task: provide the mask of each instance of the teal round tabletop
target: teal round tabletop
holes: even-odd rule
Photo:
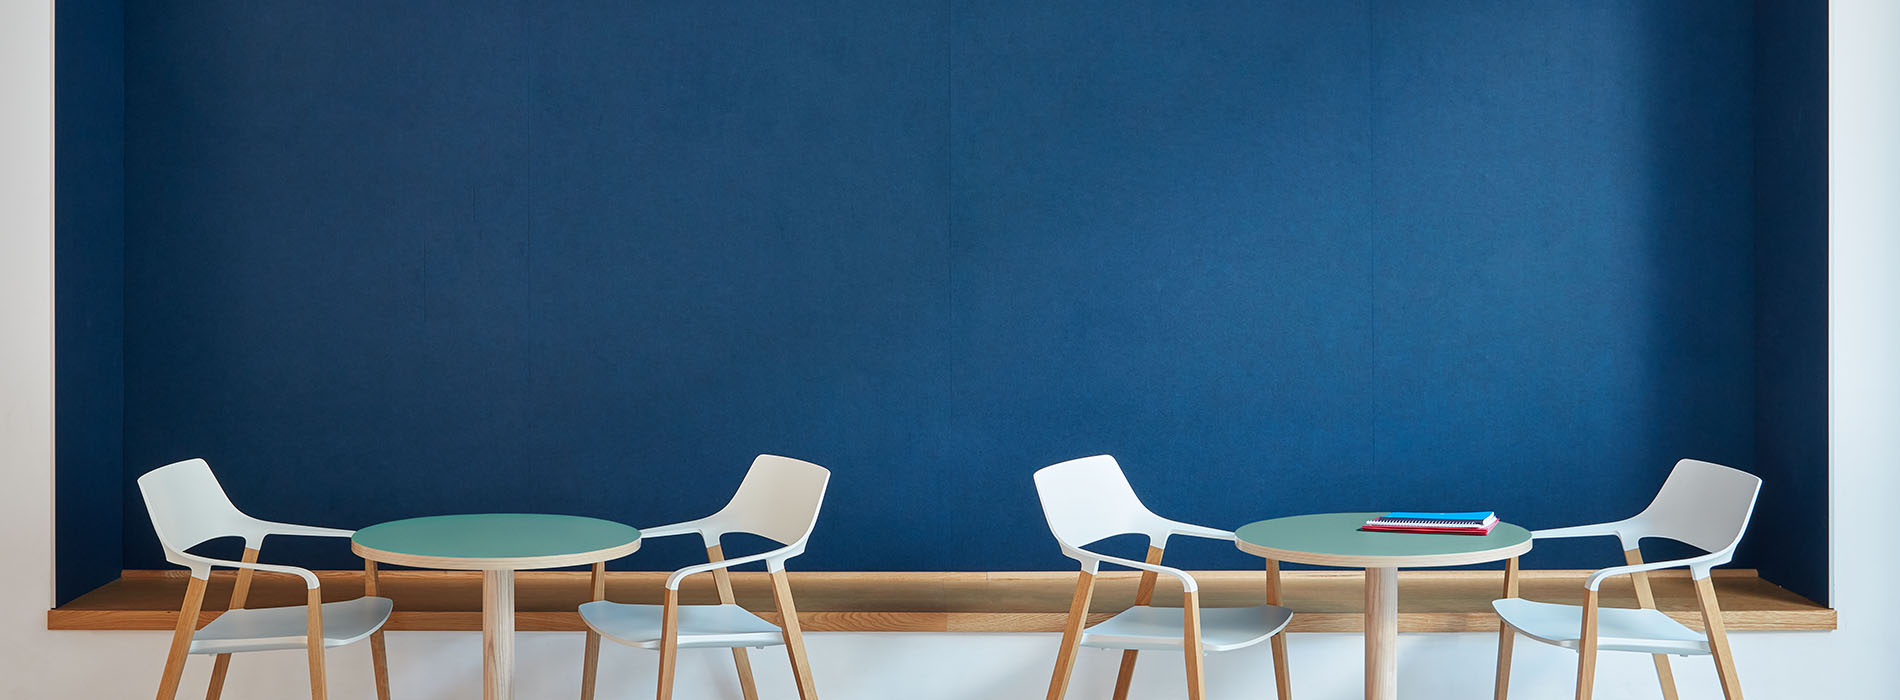
[[[637,550],[641,542],[639,529],[599,518],[564,515],[506,513],[432,516],[386,522],[358,530],[352,537],[352,552],[372,561],[424,568],[473,570],[550,568],[595,563],[625,556]]]
[[[1317,565],[1359,568],[1388,568],[1466,565],[1500,560],[1521,555],[1531,549],[1531,533],[1519,526],[1500,521],[1488,535],[1474,535],[1361,531],[1357,529],[1369,520],[1385,515],[1385,511],[1301,515],[1257,521],[1236,530],[1236,545],[1243,551],[1274,560]]]

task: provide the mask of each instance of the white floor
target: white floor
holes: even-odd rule
[[[992,635],[834,633],[809,635],[819,696],[831,700],[961,700],[973,698],[1041,698],[1046,691],[1058,636],[1050,634]],[[1869,690],[1896,679],[1889,654],[1841,654],[1853,634],[1839,633],[1739,633],[1733,642],[1749,698],[1893,697]],[[152,694],[165,651],[166,633],[53,633],[57,645],[73,653],[67,661],[36,669],[42,673],[30,697],[136,698]],[[390,646],[394,697],[402,700],[449,700],[481,697],[479,634],[392,632]],[[1402,698],[1489,698],[1496,637],[1478,634],[1401,636],[1400,671]],[[1304,700],[1343,700],[1363,697],[1360,637],[1346,634],[1307,634],[1291,636],[1295,696]],[[579,633],[524,633],[519,640],[518,698],[578,698],[581,639]],[[308,698],[304,661],[299,651],[243,655],[233,664],[226,698]],[[1208,657],[1210,700],[1272,698],[1273,678],[1268,647],[1262,646]],[[1574,688],[1575,653],[1519,640],[1513,696],[1533,698],[1569,697]],[[680,700],[739,699],[730,657],[718,650],[685,650],[674,696]],[[601,699],[653,698],[657,653],[610,645],[603,650]],[[1599,668],[1598,698],[1660,698],[1647,656],[1605,653]],[[1181,655],[1147,651],[1138,669],[1133,698],[1161,700],[1185,697]],[[367,645],[332,650],[329,657],[332,698],[372,698]],[[1119,653],[1085,648],[1069,697],[1100,700],[1111,693]],[[781,649],[753,650],[762,700],[796,698]],[[1706,658],[1676,659],[1676,674],[1684,700],[1722,697],[1711,665]],[[210,665],[209,658],[193,658],[180,697],[202,697]],[[1873,666],[1850,667],[1855,655]]]

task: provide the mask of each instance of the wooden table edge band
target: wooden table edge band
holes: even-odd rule
[[[458,570],[529,570],[584,565],[621,558],[636,552],[641,547],[644,537],[622,545],[593,551],[530,557],[456,557],[421,555],[385,551],[366,546],[352,540],[351,551],[364,559],[395,565],[429,569]]]
[[[1532,549],[1532,541],[1528,539],[1522,542],[1494,549],[1434,555],[1334,555],[1282,549],[1236,540],[1237,548],[1249,554],[1279,561],[1313,565],[1349,568],[1400,568],[1466,565],[1491,562],[1522,555]]]

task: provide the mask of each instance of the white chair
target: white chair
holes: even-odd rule
[[[583,671],[582,699],[593,700],[601,636],[623,644],[660,651],[658,699],[670,699],[679,648],[731,648],[746,700],[758,698],[745,648],[785,644],[800,699],[815,700],[816,695],[797,614],[785,572],[785,561],[804,552],[821,506],[831,472],[817,465],[784,457],[762,454],[756,458],[729,504],[713,515],[693,521],[640,530],[645,539],[698,533],[707,551],[710,562],[673,571],[665,583],[663,606],[626,604],[604,601],[604,565],[595,565],[593,600],[578,609],[589,628]],[[783,628],[735,604],[728,570],[732,566],[764,561]],[[712,571],[721,604],[680,606],[678,589],[686,577]],[[766,552],[726,560],[719,539],[728,532],[763,536],[784,546]]]
[[[1597,570],[1586,580],[1583,606],[1531,602],[1517,597],[1517,561],[1514,557],[1507,565],[1505,597],[1492,603],[1502,620],[1495,697],[1504,700],[1507,694],[1513,641],[1517,632],[1544,643],[1577,650],[1580,654],[1576,698],[1588,700],[1592,694],[1596,654],[1599,650],[1651,653],[1665,698],[1677,698],[1667,655],[1712,655],[1725,696],[1731,700],[1740,700],[1742,696],[1722,617],[1710,579],[1710,568],[1728,563],[1749,522],[1762,480],[1752,474],[1706,462],[1686,459],[1679,461],[1650,505],[1634,517],[1610,523],[1533,531],[1534,540],[1591,536],[1617,536],[1623,549],[1627,565]],[[1707,634],[1698,633],[1657,610],[1646,572],[1683,566],[1689,567]],[[1598,590],[1604,579],[1631,573],[1640,609],[1600,608]],[[1683,559],[1644,563],[1638,546],[1643,538],[1669,539],[1693,546],[1707,553]]]
[[[325,700],[324,650],[373,637],[372,656],[378,697],[389,699],[387,667],[380,633],[393,608],[390,599],[368,596],[345,602],[322,603],[318,577],[306,568],[257,563],[263,539],[270,534],[350,538],[352,531],[269,522],[246,516],[233,505],[203,459],[192,459],[155,469],[136,480],[167,560],[192,571],[163,674],[157,700],[174,699],[188,654],[216,654],[207,697],[216,700],[220,695],[232,653],[271,650],[306,649],[313,700]],[[295,575],[307,584],[308,605],[261,609],[243,609],[254,570]],[[228,610],[194,633],[212,566],[239,569]],[[238,536],[245,542],[241,561],[222,560],[188,553],[188,549],[211,540]]]
[[[1113,456],[1102,455],[1058,463],[1035,472],[1034,479],[1047,523],[1064,553],[1082,565],[1047,699],[1060,700],[1065,694],[1080,646],[1124,650],[1114,698],[1126,700],[1139,650],[1181,650],[1185,654],[1189,699],[1200,700],[1206,695],[1202,653],[1244,648],[1272,638],[1278,690],[1282,700],[1291,698],[1284,632],[1292,611],[1278,605],[1278,568],[1269,567],[1269,605],[1245,608],[1201,609],[1196,580],[1185,571],[1160,565],[1168,537],[1175,535],[1234,541],[1234,533],[1175,521],[1155,515],[1140,502]],[[1135,606],[1085,630],[1095,576],[1102,562],[1143,570]],[[1149,544],[1144,562],[1093,553],[1082,548],[1108,537],[1126,534],[1147,535]],[[1183,608],[1164,608],[1149,606],[1159,573],[1181,580],[1184,590]]]

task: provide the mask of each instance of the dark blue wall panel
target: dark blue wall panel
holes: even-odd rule
[[[834,491],[804,569],[973,569],[1064,568],[1040,520],[1027,475],[1048,462],[1109,451],[1155,509],[1176,517],[1230,528],[1259,517],[1332,509],[1492,507],[1528,526],[1553,526],[1633,514],[1680,456],[1754,467],[1756,404],[1752,11],[1733,2],[1583,3],[753,2],[134,3],[126,19],[126,478],[176,459],[206,456],[240,505],[267,517],[351,527],[409,515],[496,510],[572,511],[651,525],[709,513],[760,451],[803,457],[834,468]],[[161,565],[136,496],[125,507],[127,565]],[[1583,567],[1615,562],[1613,546],[1540,549],[1529,565]],[[691,547],[655,545],[627,565],[655,569],[688,560]],[[282,551],[320,566],[353,565],[334,542]],[[1256,566],[1230,548],[1197,548],[1196,566]]]
[[[56,433],[55,515],[56,597],[60,605],[119,576],[121,567],[121,496],[123,433],[124,194],[123,7],[121,0],[62,0],[55,5],[56,131],[55,219]]]
[[[1755,182],[1757,357],[1756,445],[1758,470],[1765,481],[1757,512],[1758,522],[1791,524],[1757,528],[1741,555],[1755,561],[1765,577],[1814,600],[1828,600],[1827,551],[1828,512],[1827,385],[1828,218],[1827,211],[1827,9],[1825,4],[1787,0],[1763,0],[1756,3]]]

